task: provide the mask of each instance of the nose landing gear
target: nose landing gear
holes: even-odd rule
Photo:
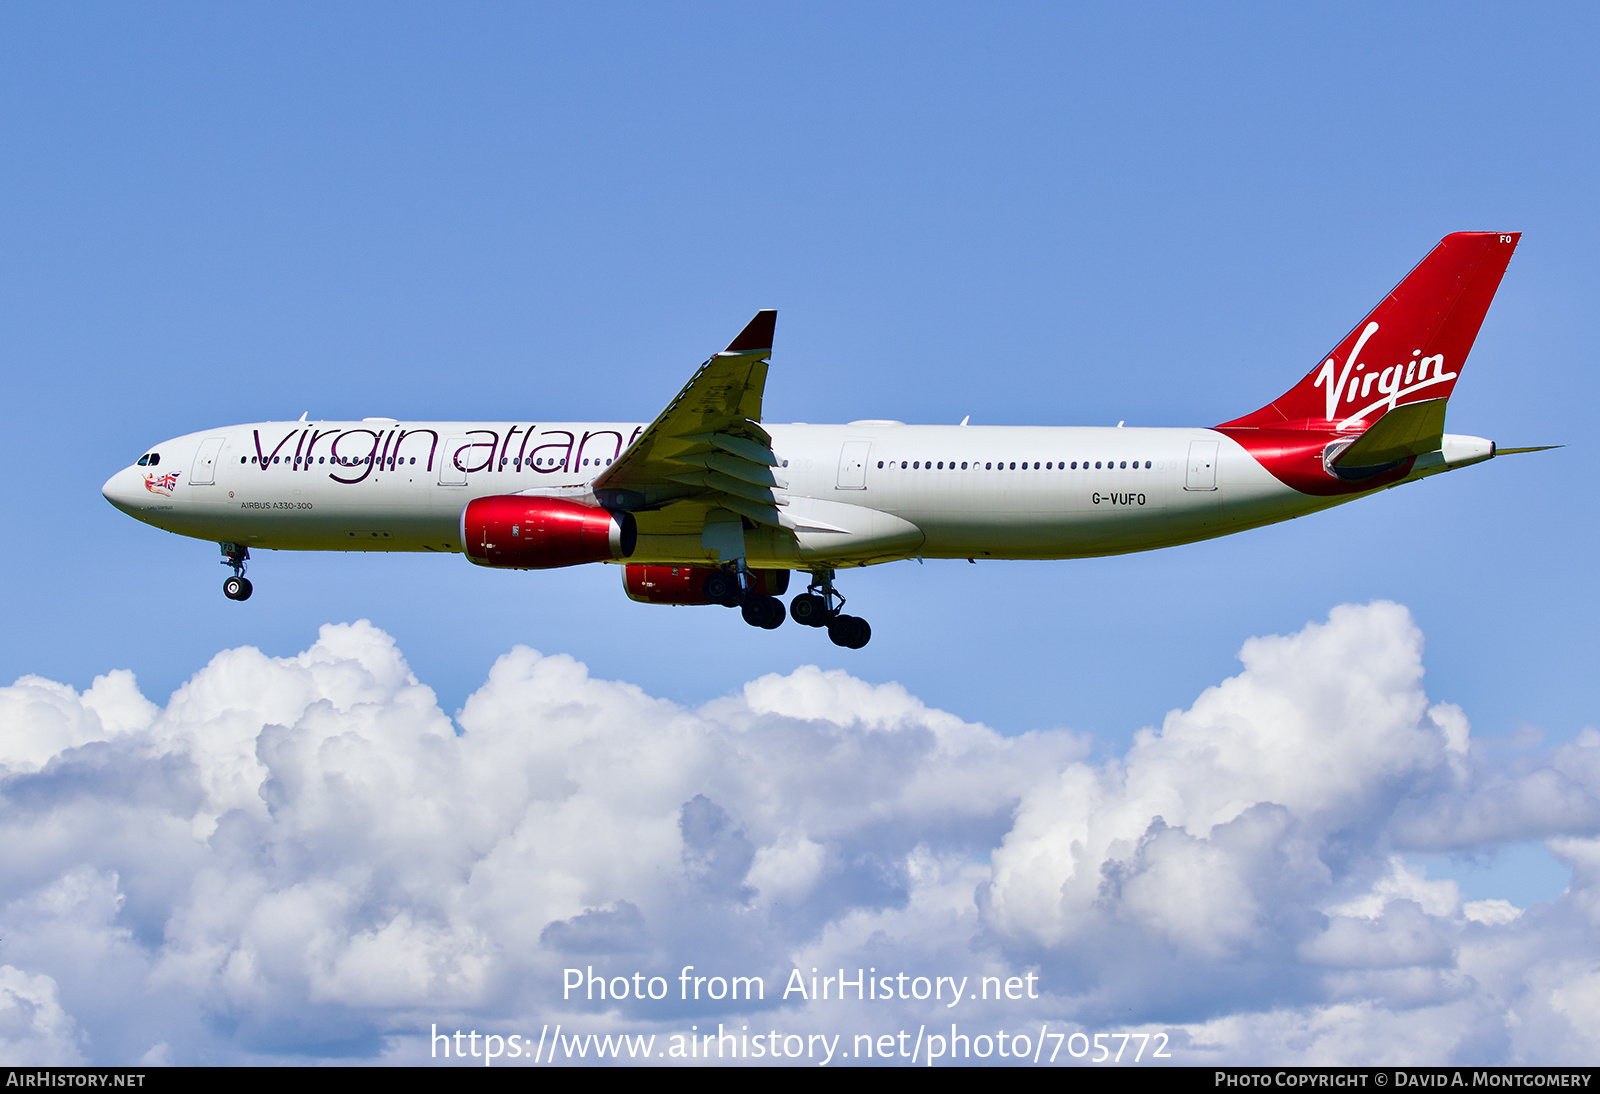
[[[809,626],[826,628],[831,641],[844,648],[860,649],[870,641],[871,627],[863,618],[842,614],[845,598],[832,586],[833,571],[827,570],[812,573],[813,580],[806,592],[795,597],[790,606],[790,614],[796,622]]]
[[[223,593],[229,600],[240,601],[248,600],[253,590],[252,584],[244,575],[249,557],[248,548],[232,543],[225,542],[220,544],[223,556],[222,564],[232,567],[234,573],[223,582]]]

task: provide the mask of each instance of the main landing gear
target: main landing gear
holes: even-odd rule
[[[841,613],[845,598],[833,587],[831,570],[814,572],[808,590],[792,599],[787,613],[781,599],[757,591],[755,576],[742,566],[736,570],[719,570],[707,576],[702,590],[707,600],[730,607],[739,607],[743,618],[749,625],[770,630],[780,627],[788,616],[803,625],[826,629],[832,642],[842,647],[859,650],[870,641],[871,626],[863,619]]]
[[[813,580],[806,592],[795,597],[790,606],[790,614],[797,623],[814,627],[825,627],[832,642],[844,648],[860,649],[870,641],[871,627],[863,618],[842,614],[845,599],[832,585],[832,571],[819,571],[812,574]]]
[[[248,600],[253,590],[252,584],[244,575],[249,557],[248,548],[236,544],[224,542],[220,544],[223,556],[222,564],[232,567],[233,575],[226,579],[223,584],[224,595],[231,600],[238,601]]]
[[[750,625],[770,630],[781,626],[786,618],[786,612],[781,601],[774,597],[755,591],[756,577],[742,566],[737,570],[720,570],[707,576],[703,586],[703,592],[707,600],[729,607],[739,607],[743,618]]]

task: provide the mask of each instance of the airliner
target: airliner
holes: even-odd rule
[[[762,310],[649,423],[415,422],[376,416],[353,421],[264,422],[201,431],[161,442],[107,480],[102,493],[117,509],[160,529],[221,544],[225,597],[242,602],[253,592],[245,573],[252,549],[464,553],[471,564],[502,569],[551,569],[599,562],[618,564],[627,596],[647,604],[736,606],[750,625],[773,630],[786,620],[823,629],[840,647],[861,648],[872,635],[866,620],[846,613],[834,576],[841,570],[913,558],[1066,560],[1149,550],[1216,537],[1312,513],[1369,494],[1510,453],[1486,439],[1443,432],[1448,400],[1521,234],[1471,232],[1448,235],[1290,390],[1257,411],[1210,428],[914,426],[887,419],[828,425],[765,423],[763,400],[777,312]],[[783,605],[792,570],[810,576],[805,590]]]

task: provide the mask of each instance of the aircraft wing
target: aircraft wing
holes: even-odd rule
[[[776,310],[760,310],[727,348],[706,361],[669,405],[594,482],[595,493],[604,505],[633,511],[654,510],[677,501],[693,500],[710,508],[725,508],[758,524],[781,526],[773,488],[786,486],[772,471],[780,463],[771,450],[771,438],[761,426],[762,402],[775,326]]]

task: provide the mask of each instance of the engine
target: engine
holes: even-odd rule
[[[728,571],[706,566],[630,564],[624,567],[624,585],[628,596],[635,601],[660,604],[691,605],[726,603],[725,599],[708,595],[705,581],[714,575],[725,580],[731,576]],[[757,579],[753,591],[761,595],[779,596],[786,592],[790,574],[788,570],[751,570],[752,575]]]
[[[563,499],[505,495],[474,499],[464,508],[461,519],[461,539],[469,560],[475,564],[500,568],[545,569],[626,558],[632,555],[638,534],[631,513],[620,513]]]

